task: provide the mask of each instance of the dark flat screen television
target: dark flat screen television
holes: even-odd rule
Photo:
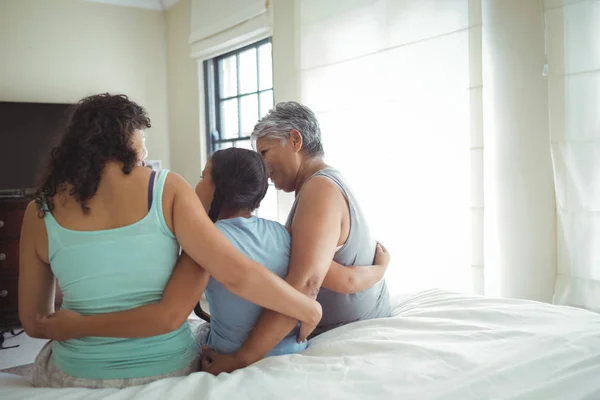
[[[11,102],[0,102],[0,193],[9,193],[13,191],[31,191],[38,183],[39,175],[50,154],[50,150],[60,129],[62,129],[67,121],[67,116],[70,104],[33,103]]]

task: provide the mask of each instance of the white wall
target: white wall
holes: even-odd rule
[[[167,168],[170,160],[168,125],[166,67],[165,21],[163,12],[100,4],[78,0],[0,0],[0,101],[48,102],[52,103],[75,102],[84,96],[100,92],[120,92],[128,95],[147,109],[152,120],[152,129],[147,132],[149,159],[161,159]]]
[[[182,0],[166,12],[167,29],[166,33],[167,43],[167,75],[169,118],[169,127],[171,151],[171,169],[183,175],[191,185],[195,184],[201,174],[202,162],[201,147],[200,110],[199,98],[204,95],[199,86],[199,73],[201,73],[198,64],[190,55],[190,48],[188,41],[190,34],[191,16],[191,0]]]
[[[192,33],[191,40],[196,40],[216,34],[248,20],[258,15],[264,11],[265,7],[265,0],[221,0],[217,1],[211,0],[192,0],[192,6],[191,23],[193,28]]]

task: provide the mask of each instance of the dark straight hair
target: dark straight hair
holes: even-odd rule
[[[266,166],[262,158],[257,152],[239,148],[230,148],[215,152],[211,158],[211,178],[215,188],[214,196],[209,212],[209,216],[213,222],[216,222],[223,207],[235,211],[247,209],[253,211],[259,207],[261,202],[265,196],[268,188],[268,179]]]

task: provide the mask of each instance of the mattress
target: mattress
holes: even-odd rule
[[[589,311],[522,300],[487,298],[432,290],[394,300],[393,318],[357,322],[326,333],[312,340],[308,349],[300,354],[268,358],[245,369],[216,377],[200,372],[186,377],[166,379],[143,386],[124,389],[34,389],[25,378],[5,374],[0,376],[0,399],[111,399],[284,399],[440,399],[449,400],[488,399],[570,399],[600,399],[600,315]]]

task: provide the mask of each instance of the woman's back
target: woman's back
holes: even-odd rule
[[[257,262],[262,264],[274,273],[283,278],[288,274],[291,238],[287,230],[279,223],[259,218],[253,216],[249,218],[242,217],[220,220],[216,223],[217,227],[240,252]],[[211,314],[211,328],[208,340],[208,346],[220,353],[228,354],[237,351],[245,341],[260,315],[263,309],[259,306],[242,299],[229,291],[220,283],[211,278],[206,289],[206,294]],[[298,330],[294,329],[291,333],[284,338],[268,355],[270,356],[293,353],[304,350],[307,343],[297,343]]]
[[[88,315],[120,311],[160,301],[163,291],[178,258],[179,246],[166,221],[163,212],[163,190],[168,171],[161,171],[154,180],[148,169],[136,168],[127,175],[113,165],[107,165],[95,196],[87,202],[90,212],[84,215],[80,205],[73,200],[62,201],[55,197],[52,213],[47,212],[44,219],[48,237],[48,253],[50,266],[63,292],[63,308]],[[128,378],[166,374],[187,366],[196,357],[197,348],[189,327],[187,323],[169,334],[142,339],[125,339],[90,337],[53,343],[53,361],[63,371],[72,376],[91,379]]]

